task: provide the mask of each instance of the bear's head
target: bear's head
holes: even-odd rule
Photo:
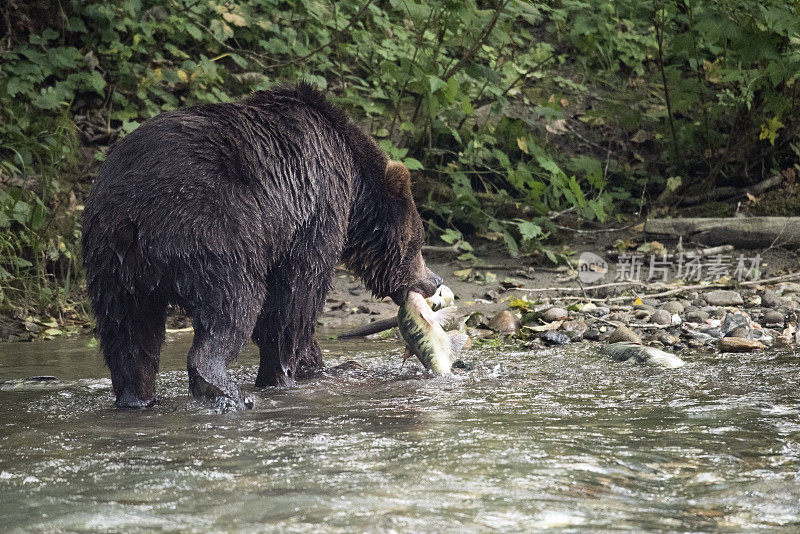
[[[427,267],[420,251],[424,242],[424,229],[411,192],[411,178],[406,166],[396,161],[389,161],[378,184],[362,201],[357,201],[351,214],[348,242],[343,255],[346,264],[363,279],[368,288],[378,297],[390,296],[397,305],[404,303],[410,291],[415,291],[426,297],[432,296],[443,281]]]

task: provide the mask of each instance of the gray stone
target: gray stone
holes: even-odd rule
[[[610,309],[607,307],[599,306],[595,308],[590,310],[589,309],[587,313],[592,316],[598,317],[602,317],[607,315],[610,313]]]
[[[708,304],[705,300],[701,299],[693,299],[692,301],[692,305],[697,307],[700,308],[707,306]]]
[[[635,310],[634,315],[635,319],[646,321],[650,319],[650,317],[654,312],[654,311],[642,309],[638,309],[640,310]]]
[[[610,314],[609,319],[613,321],[628,323],[630,319],[629,313],[621,311]]]
[[[651,318],[651,322],[655,323],[655,324],[667,326],[671,324],[672,318],[671,314],[668,310],[661,309],[654,312]]]
[[[568,344],[570,343],[570,338],[565,334],[561,332],[552,331],[548,331],[543,333],[540,339],[547,345],[552,346],[556,346]]]
[[[566,321],[561,325],[561,330],[568,336],[571,341],[575,342],[580,341],[583,337],[588,328],[587,324],[583,321]]]
[[[600,340],[601,334],[600,330],[595,327],[590,327],[583,335],[583,339],[591,341],[596,341]]]
[[[745,329],[745,331],[749,331],[750,325],[748,318],[743,315],[734,313],[728,313],[724,318],[720,326],[720,330],[724,337],[733,335],[734,331],[738,331],[741,329]],[[750,337],[748,336],[734,336],[737,337]]]
[[[751,328],[742,326],[737,328],[730,332],[730,334],[726,337],[733,337],[745,339],[749,339],[753,337],[753,332]]]
[[[639,304],[634,306],[634,310],[639,311],[646,311],[651,312],[655,311],[655,307],[651,305],[647,304]]]
[[[709,314],[701,310],[691,311],[686,313],[685,317],[687,322],[701,323],[705,323],[709,318]]]
[[[659,342],[666,346],[673,346],[677,345],[680,341],[678,337],[672,335],[667,333],[661,333],[658,337]]]
[[[740,293],[736,291],[726,290],[715,290],[709,292],[704,295],[704,298],[708,304],[716,306],[738,306],[743,304],[744,302]]]
[[[780,311],[774,310],[770,310],[765,313],[762,321],[765,326],[783,326],[784,322],[784,315]]]
[[[642,299],[643,304],[649,306],[656,308],[660,305],[660,301],[658,299],[648,298],[644,298],[646,299]]]
[[[558,307],[553,307],[544,311],[542,315],[543,320],[547,322],[552,322],[554,321],[567,319],[569,317],[569,313],[566,309]]]
[[[767,289],[762,293],[761,298],[761,306],[768,308],[773,308],[779,305],[779,300],[777,294],[771,290]]]
[[[641,343],[641,339],[639,335],[635,332],[629,328],[625,326],[620,326],[610,335],[608,339],[608,343],[624,342]]]
[[[681,314],[684,310],[684,306],[680,302],[676,301],[671,301],[663,304],[660,309],[668,312],[670,315],[675,314]]]

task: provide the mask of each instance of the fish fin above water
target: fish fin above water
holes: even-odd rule
[[[450,341],[450,357],[451,361],[455,361],[460,355],[468,339],[467,335],[461,332],[457,331],[453,331],[448,333]]]
[[[433,319],[439,326],[444,325],[454,319],[457,313],[457,306],[451,306],[449,307],[443,308],[433,313]]]

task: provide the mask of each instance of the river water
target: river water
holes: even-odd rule
[[[588,346],[528,351],[513,346],[473,349],[464,356],[477,367],[450,378],[426,378],[413,363],[401,368],[401,350],[398,341],[323,341],[329,365],[356,359],[363,367],[336,375],[326,375],[287,390],[253,390],[257,407],[247,412],[222,413],[188,400],[185,361],[191,334],[173,335],[164,348],[156,407],[136,412],[116,410],[100,354],[81,340],[0,345],[0,439],[0,531],[223,531],[346,532],[594,530],[741,531],[765,530],[797,532],[800,526],[800,355],[791,351],[744,355],[682,354],[688,365],[673,371],[610,361]],[[258,358],[251,346],[232,368],[239,381],[253,384]],[[37,375],[55,375],[60,381],[28,384],[10,381]]]

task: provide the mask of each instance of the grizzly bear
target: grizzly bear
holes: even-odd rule
[[[316,320],[323,307],[338,261],[343,261],[378,298],[388,296],[401,305],[411,290],[430,296],[443,281],[426,267],[421,254],[423,226],[411,194],[410,174],[405,166],[392,160],[341,111],[329,103],[319,91],[305,84],[258,92],[239,102],[204,105],[164,113],[144,123],[110,150],[98,174],[84,211],[82,244],[88,291],[96,319],[96,330],[111,377],[118,407],[145,407],[154,402],[160,350],[164,340],[167,305],[182,307],[193,318],[194,336],[187,363],[190,391],[195,396],[222,400],[240,408],[251,404],[227,373],[227,366],[236,358],[249,337],[259,346],[261,359],[255,386],[290,386],[298,376],[323,367],[319,345],[314,338]]]

